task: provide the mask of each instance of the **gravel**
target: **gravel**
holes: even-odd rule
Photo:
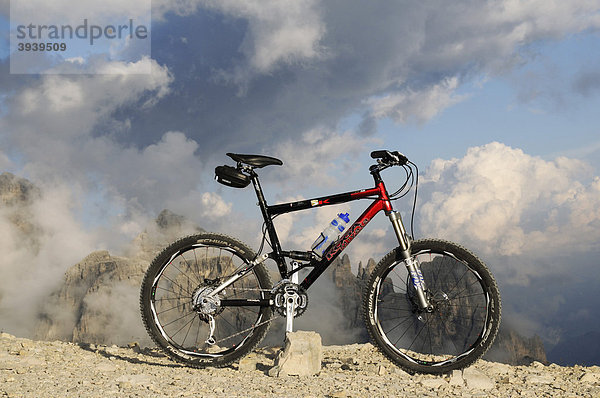
[[[33,341],[1,333],[0,338],[0,397],[226,397],[398,397],[407,396],[436,397],[440,396],[459,397],[593,397],[600,397],[600,367],[563,367],[552,364],[547,366],[535,361],[531,366],[513,366],[481,360],[464,372],[456,371],[444,376],[410,375],[390,363],[370,344],[356,344],[344,346],[323,346],[322,371],[316,376],[299,376],[270,377],[267,372],[272,366],[278,348],[263,348],[250,355],[256,363],[239,370],[237,364],[224,368],[192,369],[173,362],[155,349],[140,348],[135,342],[126,347],[77,344],[59,341]]]

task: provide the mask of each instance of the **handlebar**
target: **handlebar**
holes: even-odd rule
[[[371,152],[371,157],[374,159],[378,159],[378,163],[382,163],[389,166],[397,165],[401,166],[407,164],[408,158],[400,152],[396,151],[378,150]]]

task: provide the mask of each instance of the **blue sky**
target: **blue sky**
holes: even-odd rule
[[[570,36],[560,41],[549,41],[535,45],[533,60],[503,76],[482,77],[466,84],[458,90],[465,99],[442,112],[433,119],[424,124],[398,125],[389,120],[382,121],[378,127],[388,140],[400,134],[411,146],[411,152],[419,155],[425,165],[436,157],[448,158],[462,156],[468,147],[481,145],[493,141],[500,141],[510,146],[523,149],[526,153],[548,159],[560,156],[568,156],[585,159],[596,167],[600,166],[598,153],[600,142],[598,86],[592,87],[585,95],[574,88],[577,73],[581,70],[590,70],[600,64],[600,38],[597,33],[585,33]],[[530,73],[540,79],[537,96],[525,99],[520,98],[526,88],[520,86]],[[431,141],[436,142],[435,146],[426,146]],[[419,149],[422,145],[428,147]]]
[[[496,275],[505,294],[505,319],[525,335],[539,334],[549,345],[582,331],[600,330],[597,293],[588,286],[598,282],[595,259],[600,249],[600,119],[600,3],[596,1],[402,2],[318,1],[156,1],[152,3],[152,57],[129,60],[86,58],[78,69],[86,75],[10,75],[8,65],[8,1],[0,2],[0,27],[3,31],[0,70],[0,169],[31,179],[50,198],[39,205],[50,214],[60,214],[70,219],[60,231],[48,225],[48,236],[76,237],[83,244],[69,252],[56,245],[53,270],[58,275],[90,251],[105,248],[118,252],[166,207],[207,229],[228,232],[257,246],[259,221],[252,192],[227,189],[212,181],[214,167],[229,161],[224,152],[261,153],[282,158],[285,167],[267,169],[261,174],[268,199],[272,202],[297,199],[362,188],[372,183],[367,171],[371,149],[398,149],[418,164],[423,175],[416,221],[417,236],[434,235],[463,243],[484,257]],[[297,248],[308,247],[337,209],[325,208],[315,213],[278,219],[283,241]],[[347,249],[354,262],[380,257],[395,244],[385,220],[379,221]],[[138,0],[110,9],[118,18],[147,5],[147,0]],[[577,322],[564,317],[564,312],[582,299],[567,292],[575,288],[586,291],[584,305],[577,304]],[[90,1],[85,15],[101,15],[100,6]],[[58,2],[51,12],[67,12],[69,2]],[[577,265],[551,261],[564,255]],[[22,253],[16,242],[3,250]],[[398,205],[407,218],[409,200]],[[356,217],[363,202],[349,208]],[[43,1],[38,4],[40,16],[44,14]],[[556,306],[544,308],[547,300]]]

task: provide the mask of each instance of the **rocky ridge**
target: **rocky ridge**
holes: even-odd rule
[[[11,173],[5,172],[0,175],[0,215],[3,215],[12,225],[15,229],[16,234],[15,238],[26,241],[33,250],[37,250],[37,239],[40,232],[40,228],[33,219],[31,207],[32,203],[41,196],[40,190],[28,180],[16,176]]]
[[[193,369],[172,362],[154,349],[141,349],[135,342],[126,347],[28,340],[1,333],[0,338],[0,397],[103,397],[107,396],[124,397],[147,396],[159,397],[184,396],[210,397],[215,396],[242,397],[374,397],[407,396],[435,397],[440,396],[521,397],[600,397],[600,367],[564,367],[533,362],[530,366],[513,366],[481,360],[467,369],[442,376],[410,375],[390,363],[370,344],[357,344],[342,346],[324,346],[321,372],[316,376],[303,376],[269,377],[268,372],[278,349],[271,347],[258,350],[239,363],[226,368]]]
[[[93,252],[65,272],[62,285],[50,296],[40,312],[35,337],[39,339],[50,340],[56,339],[97,344],[122,344],[133,339],[146,344],[152,344],[141,323],[138,304],[141,282],[151,260],[165,245],[186,234],[203,231],[190,225],[181,217],[165,209],[159,215],[155,222],[136,238],[126,256],[115,256],[104,250]]]

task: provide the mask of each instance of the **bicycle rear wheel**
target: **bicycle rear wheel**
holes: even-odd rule
[[[427,298],[433,306],[433,312],[420,311],[414,287],[404,262],[400,260],[399,248],[387,254],[374,269],[363,294],[363,311],[367,329],[379,349],[392,361],[409,372],[440,374],[469,366],[486,352],[493,342],[499,328],[501,307],[499,292],[495,280],[483,262],[466,249],[453,243],[435,239],[413,241],[412,254],[419,263],[425,284]]]
[[[140,307],[144,324],[150,336],[163,351],[175,360],[197,367],[212,366],[225,366],[245,355],[260,342],[266,333],[271,319],[271,309],[268,305],[271,283],[269,276],[262,264],[256,265],[251,271],[216,295],[216,300],[210,303],[212,309],[209,316],[200,309],[199,305],[203,292],[210,292],[249,264],[255,257],[253,251],[237,240],[218,234],[201,234],[184,238],[170,245],[156,257],[145,274],[140,295]]]

